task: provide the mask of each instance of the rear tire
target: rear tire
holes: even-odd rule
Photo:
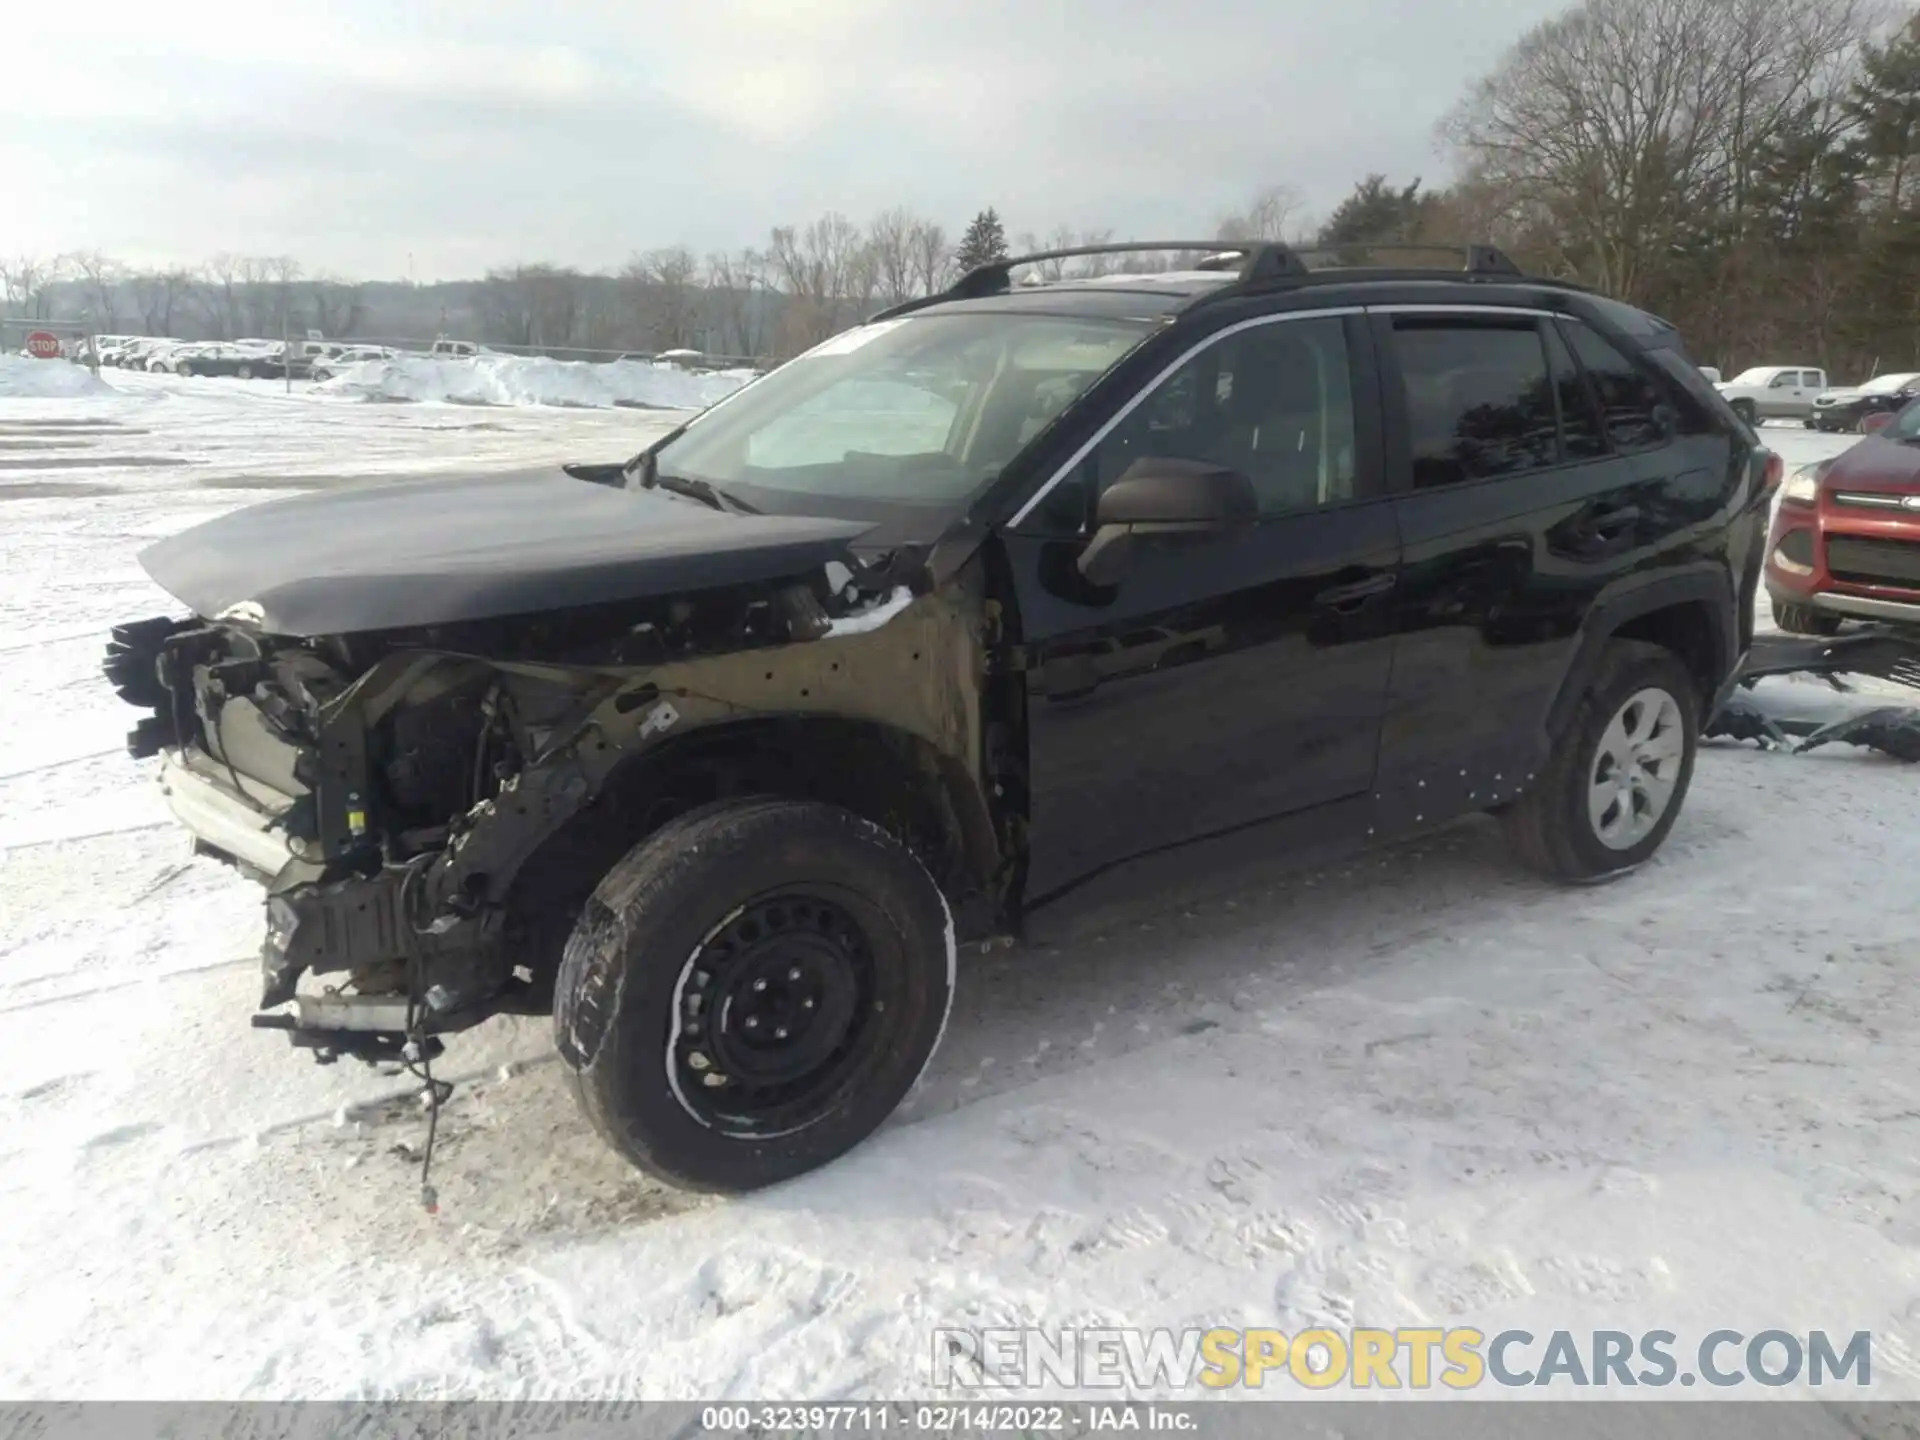
[[[556,983],[555,1035],[584,1112],[606,1140],[633,1164],[683,1189],[748,1191],[805,1173],[840,1156],[871,1134],[905,1097],[933,1057],[951,1002],[955,954],[948,908],[933,878],[906,847],[879,827],[836,806],[771,798],[717,802],[671,821],[628,853],[600,882],[567,943]]]
[[[1589,883],[1623,874],[1639,866],[1661,846],[1680,813],[1693,772],[1698,738],[1698,695],[1694,679],[1672,651],[1645,642],[1616,640],[1607,645],[1597,672],[1542,772],[1500,818],[1515,853],[1534,870],[1566,882]]]
[[[1770,603],[1775,626],[1785,633],[1807,636],[1825,637],[1837,634],[1841,626],[1840,618],[1815,610],[1810,606],[1773,599]]]
[[[236,372],[236,377],[244,381],[250,380],[253,376],[254,372],[251,365],[244,365],[239,366]]]
[[[1758,423],[1757,408],[1753,401],[1745,399],[1740,399],[1732,402],[1731,408],[1749,427],[1757,427]]]

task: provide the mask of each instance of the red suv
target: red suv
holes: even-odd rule
[[[1769,537],[1765,577],[1776,623],[1785,632],[1831,635],[1846,617],[1920,625],[1920,402],[1902,408],[1893,420],[1837,457],[1795,475],[1784,486]]]

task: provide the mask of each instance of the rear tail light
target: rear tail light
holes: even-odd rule
[[[1778,489],[1784,478],[1785,470],[1784,460],[1778,453],[1768,452],[1764,464],[1762,488],[1764,494],[1771,495]]]

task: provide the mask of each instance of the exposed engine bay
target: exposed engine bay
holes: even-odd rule
[[[218,621],[158,617],[114,628],[105,673],[125,700],[149,711],[128,739],[135,756],[161,756],[167,800],[202,845],[262,877],[268,890],[262,1009],[254,1024],[283,1030],[322,1057],[394,1058],[496,1014],[547,1009],[554,961],[575,914],[610,861],[672,814],[753,785],[756,773],[804,762],[825,794],[899,769],[903,832],[923,834],[928,853],[965,849],[975,861],[1002,848],[979,781],[986,607],[976,585],[949,585],[915,599],[910,584],[925,568],[918,555],[884,554],[865,565],[849,553],[809,574],[662,596],[413,628],[296,638],[268,633],[240,606]],[[779,732],[809,719],[833,735],[810,734],[800,762]],[[935,814],[914,796],[947,796]],[[650,763],[675,746],[673,764]]]

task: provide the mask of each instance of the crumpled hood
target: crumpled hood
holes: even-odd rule
[[[272,634],[312,636],[442,624],[649,597],[800,575],[846,554],[848,544],[871,528],[868,522],[724,513],[666,493],[628,491],[571,477],[556,467],[536,471],[385,484],[298,496],[242,509],[153,544],[138,557],[150,577],[201,616],[215,619],[232,610]]]

